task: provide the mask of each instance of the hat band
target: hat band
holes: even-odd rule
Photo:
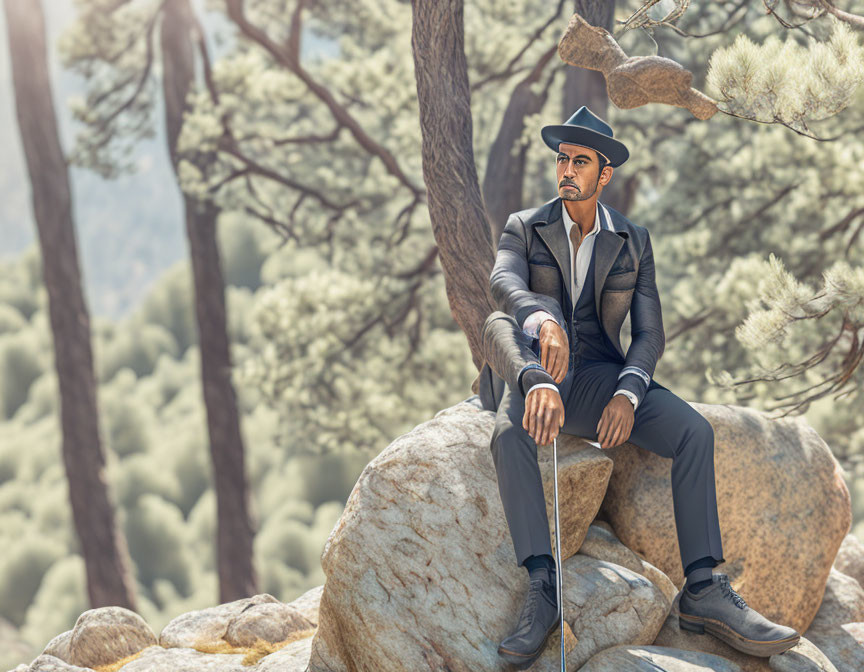
[[[605,159],[607,163],[611,163],[611,160],[604,154],[598,150],[597,151],[596,147],[585,145],[578,145],[580,146],[586,146],[592,149]],[[569,143],[566,141],[561,141],[565,144],[577,144],[577,145],[580,143]]]

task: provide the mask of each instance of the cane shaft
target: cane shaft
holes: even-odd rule
[[[554,503],[555,533],[556,552],[555,550],[556,570],[557,599],[560,616],[560,668],[562,672],[566,672],[566,664],[564,644],[563,592],[562,585],[562,577],[560,535],[559,505],[558,492],[557,436],[553,440]]]

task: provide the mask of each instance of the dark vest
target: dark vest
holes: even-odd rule
[[[595,262],[596,240],[592,250],[591,258],[584,285],[572,315],[572,321],[570,327],[570,339],[571,363],[578,367],[580,362],[586,360],[598,360],[619,362],[623,364],[624,360],[615,348],[601,326],[595,304]]]

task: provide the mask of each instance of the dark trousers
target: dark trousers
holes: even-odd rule
[[[717,509],[714,472],[714,435],[712,425],[685,401],[652,380],[634,414],[634,424],[628,442],[672,460],[671,477],[675,521],[683,569],[699,558],[710,555],[719,563],[724,561]],[[491,446],[502,502],[515,550],[517,566],[531,555],[553,554],[541,476],[537,459],[537,444],[523,427],[524,399],[518,391],[513,393],[506,384],[492,435]],[[596,428],[604,409],[616,390],[621,363],[584,359],[558,386],[565,409],[565,422],[560,432],[597,441]]]

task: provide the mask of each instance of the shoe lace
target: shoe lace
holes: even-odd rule
[[[528,595],[519,618],[520,623],[526,615],[527,617],[526,625],[530,626],[533,622],[536,612],[535,608],[537,597],[539,591],[535,590],[533,584],[531,589],[529,589]]]
[[[727,575],[721,574],[719,579],[721,587],[722,594],[726,597],[730,598],[739,608],[743,609],[747,606],[746,602],[731,586]]]
[[[521,621],[524,616],[528,616],[526,623],[529,627],[533,623],[536,613],[536,603],[540,591],[547,590],[542,579],[535,579],[531,581],[531,589],[529,589],[528,595],[523,607],[519,620]],[[555,580],[553,574],[553,581]]]

